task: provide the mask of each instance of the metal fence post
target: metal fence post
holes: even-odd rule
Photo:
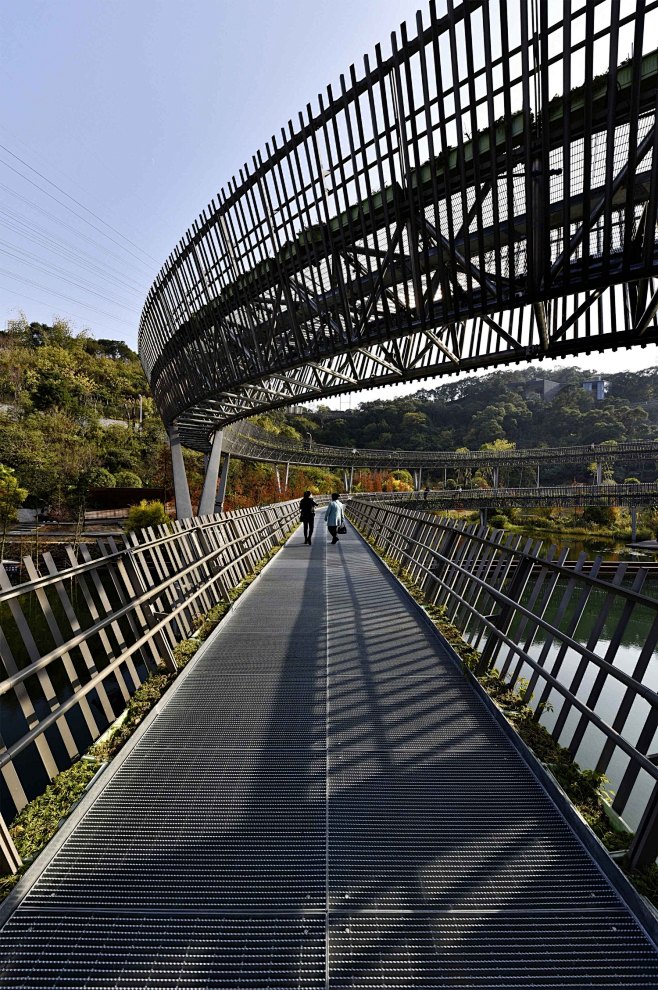
[[[629,847],[628,856],[629,863],[632,868],[653,864],[658,857],[658,784],[654,784],[651,796],[634,837]]]

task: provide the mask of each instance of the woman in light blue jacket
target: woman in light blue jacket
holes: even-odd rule
[[[332,536],[332,544],[338,543],[337,531],[338,527],[342,525],[344,517],[344,507],[339,498],[339,493],[332,493],[332,500],[329,504],[325,513],[325,519],[328,529]]]

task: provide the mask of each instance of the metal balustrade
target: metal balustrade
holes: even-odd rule
[[[428,507],[453,509],[464,508],[475,509],[508,505],[522,506],[543,505],[560,505],[584,506],[592,504],[613,506],[654,505],[658,503],[658,482],[644,484],[559,485],[522,488],[474,488],[416,491],[367,493],[366,497],[374,501],[417,502],[421,499]]]
[[[35,797],[34,788],[42,788],[77,757],[111,724],[146,677],[157,668],[176,669],[172,646],[195,632],[198,617],[222,601],[275,545],[283,540],[298,517],[298,500],[189,520],[98,542],[93,558],[88,545],[65,549],[69,566],[58,568],[50,553],[43,553],[44,574],[31,557],[24,560],[28,580],[15,586],[0,564],[0,656],[2,663],[0,694],[3,717],[0,756],[3,814],[0,818],[0,855],[11,870],[21,865],[5,822]]]
[[[440,518],[430,513],[354,497],[348,504],[348,516],[383,554],[398,561],[432,604],[443,607],[446,617],[480,653],[479,674],[495,666],[512,688],[519,687],[527,704],[534,697],[535,716],[558,742],[579,758],[585,732],[598,731],[595,769],[604,774],[614,760],[626,760],[611,808],[622,816],[631,796],[642,799],[644,811],[629,853],[633,865],[653,862],[658,854],[658,756],[653,750],[658,729],[658,693],[645,682],[658,642],[658,600],[643,591],[648,572],[640,569],[628,584],[626,563],[621,561],[610,580],[599,577],[601,557],[589,562],[580,554],[573,568],[566,567],[568,551],[558,552],[552,545],[543,556],[540,541]],[[649,618],[648,632],[629,673],[617,662],[619,647],[629,623],[642,609]],[[601,700],[613,683],[620,700],[610,724],[602,714]],[[597,613],[585,645],[574,638],[580,620],[588,607]],[[629,714],[635,705],[644,707],[643,724],[637,737],[630,732]],[[607,616],[614,605],[620,610],[611,631],[604,629]],[[530,651],[539,634],[544,638],[538,657]],[[605,596],[600,608],[591,597],[595,591]],[[547,722],[545,707],[549,699],[553,710]]]
[[[269,432],[248,419],[227,426],[223,431],[222,449],[233,456],[249,460],[314,466],[425,469],[469,469],[486,467],[551,464],[584,464],[604,462],[608,464],[650,462],[658,462],[658,444],[654,441],[628,441],[611,446],[604,444],[521,449],[457,451],[349,448],[293,439]]]

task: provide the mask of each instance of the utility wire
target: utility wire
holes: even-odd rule
[[[121,318],[113,315],[89,305],[83,301],[57,292],[58,297],[64,299],[92,310],[98,314],[120,323],[125,326],[136,326]],[[16,273],[9,271],[0,268],[0,275],[21,281],[38,289],[47,293],[52,293],[52,288],[42,285]]]
[[[34,187],[64,208],[90,227],[98,232],[146,267],[148,267],[147,263],[132,251],[125,247],[118,241],[86,218],[46,190],[7,162],[0,158],[0,163]]]
[[[0,148],[22,164],[74,203],[83,209],[93,217],[128,243],[130,244],[151,261],[157,264],[157,259],[154,258],[122,233],[83,204],[72,196],[59,186],[5,146],[0,143]]]
[[[78,314],[66,310],[62,310],[58,307],[53,307],[54,316],[62,316],[86,325],[92,322],[88,317],[83,317]],[[21,301],[25,301],[32,302],[41,306],[52,306],[52,300],[45,301],[26,294],[21,289]],[[14,293],[16,289],[0,282],[0,289]],[[131,327],[131,324],[118,318],[113,318],[113,320],[122,326]],[[82,305],[87,309],[87,304]],[[93,306],[88,308],[93,310]],[[17,305],[16,309],[20,309]]]
[[[50,245],[43,238],[31,235],[28,231],[23,231],[18,227],[14,228],[11,224],[0,223],[0,227],[6,227],[9,231],[14,230],[26,240],[31,241],[52,255],[58,247],[56,260],[75,265],[77,270],[84,273],[88,272],[92,276],[110,284],[114,288],[122,287],[131,295],[143,296],[143,291],[140,286],[122,282],[120,277],[108,274],[107,270],[81,259],[71,252],[64,246]],[[0,244],[6,249],[19,253],[29,260],[55,266],[55,262],[43,255],[34,254],[12,242],[6,241],[0,238]],[[78,272],[61,267],[59,271],[67,275],[74,275]],[[97,281],[89,284],[98,285]]]
[[[55,222],[60,227],[64,227],[96,247],[101,251],[120,263],[125,265],[126,259],[120,256],[115,254],[80,230],[46,209],[42,206],[19,193],[10,187],[0,182],[0,188]]]
[[[118,306],[131,312],[135,310],[135,306],[121,302],[114,298],[109,297],[86,284],[73,279],[69,278],[65,270],[59,269],[54,266],[47,266],[28,259],[35,257],[27,252],[23,252],[27,257],[28,260],[21,258],[11,251],[8,251],[0,247],[0,254],[13,260],[17,261],[45,274],[52,276],[73,286],[98,296],[114,305]]]

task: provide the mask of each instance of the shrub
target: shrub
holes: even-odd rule
[[[150,501],[142,500],[138,505],[132,506],[129,510],[125,526],[126,531],[131,532],[135,530],[153,526],[168,524],[169,520],[162,502],[158,501]]]
[[[499,529],[503,528],[507,525],[508,521],[507,517],[503,513],[493,515],[489,518],[488,523],[491,527]]]
[[[115,482],[117,487],[124,488],[141,488],[143,485],[141,478],[134,472],[130,470],[125,469],[118,471],[115,475]]]
[[[614,507],[605,505],[589,505],[584,507],[582,517],[584,522],[602,526],[610,526],[614,524],[616,517]]]
[[[115,488],[117,483],[115,476],[107,469],[103,467],[96,467],[89,472],[87,480],[89,487],[108,488]]]

